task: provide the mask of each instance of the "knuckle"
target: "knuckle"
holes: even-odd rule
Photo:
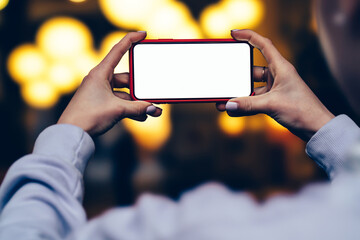
[[[97,67],[96,67],[92,69],[85,78],[88,79],[93,79],[93,78],[95,79],[99,77],[99,75],[100,75]]]
[[[272,39],[271,41],[269,38],[264,38],[264,41],[266,45],[273,45]]]
[[[144,110],[142,106],[141,105],[137,105],[135,108],[135,112],[136,116],[139,116],[144,115]]]
[[[297,70],[296,69],[291,63],[287,62],[286,61],[286,66],[285,68],[287,73],[293,75],[293,74],[297,74]]]
[[[243,107],[242,107],[245,112],[252,112],[252,104],[250,100],[248,99],[244,99],[242,102]]]

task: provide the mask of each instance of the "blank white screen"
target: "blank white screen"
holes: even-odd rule
[[[214,98],[229,98],[247,96],[251,95],[251,69],[250,46],[244,43],[169,43],[165,44],[159,43],[147,43],[145,44],[139,44],[134,47],[133,64],[134,93],[137,99],[191,99]]]

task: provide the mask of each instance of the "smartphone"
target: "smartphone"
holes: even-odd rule
[[[250,96],[253,91],[252,71],[253,59],[253,47],[247,42],[241,42],[230,39],[179,39],[175,40],[169,39],[157,40],[144,40],[132,45],[129,52],[130,94],[133,100],[141,100],[156,103],[207,102],[217,102],[226,101],[235,97]]]

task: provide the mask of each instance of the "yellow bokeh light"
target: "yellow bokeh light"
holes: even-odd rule
[[[77,3],[81,3],[87,1],[85,0],[69,0],[72,2]]]
[[[100,51],[101,58],[104,58],[114,45],[120,41],[127,33],[127,32],[118,31],[109,34],[104,38],[101,44]],[[128,72],[129,70],[129,60],[128,51],[122,58],[119,63],[115,69],[115,73]]]
[[[77,56],[71,61],[71,65],[72,65],[76,75],[76,81],[80,84],[85,76],[89,73],[91,69],[95,67],[100,62],[102,58],[100,58],[98,54],[93,51],[88,51]]]
[[[48,67],[47,60],[43,54],[38,49],[35,45],[29,44],[23,44],[13,50],[10,54],[8,58],[8,71],[12,78],[19,83],[23,83],[31,81],[35,81],[43,77]]]
[[[76,75],[72,67],[67,64],[58,62],[51,65],[48,71],[48,79],[49,81],[57,91],[64,94],[69,93],[73,91],[78,87],[79,83],[76,78]]]
[[[102,11],[109,21],[116,26],[123,28],[130,29],[137,29],[139,30],[156,8],[169,1],[169,0],[116,0],[100,0],[99,3]]]
[[[231,29],[254,28],[260,23],[263,18],[264,12],[264,5],[262,1],[258,0],[223,0],[216,4],[211,5],[205,9],[202,13],[200,17],[200,22],[206,34],[210,37],[229,37],[229,32]]]
[[[8,5],[9,1],[10,0],[0,0],[0,11],[3,9]]]
[[[171,130],[170,107],[169,105],[161,105],[163,112],[162,116],[156,118],[150,117],[144,122],[140,122],[129,119],[124,119],[123,122],[125,126],[132,135],[137,144],[144,149],[152,151],[156,151],[162,147],[168,139],[171,133]]]
[[[66,17],[58,17],[49,20],[42,25],[38,31],[36,37],[36,42],[43,52],[49,56],[54,59],[70,59],[79,54],[89,51],[89,49],[92,49],[92,36],[90,31],[87,26],[78,20],[72,18]]]
[[[252,132],[256,132],[263,131],[265,128],[265,122],[266,124],[265,115],[263,114],[256,114],[258,115],[251,116],[247,116],[246,119],[246,126],[248,130]]]
[[[241,134],[245,129],[245,118],[243,117],[230,117],[226,112],[222,112],[221,114],[220,112],[218,119],[218,123],[220,128],[226,135],[233,136],[237,136]]]
[[[48,82],[43,81],[40,81],[36,82],[27,84],[21,88],[21,94],[23,98],[29,105],[34,107],[37,108],[48,108],[53,106],[58,100],[59,96],[57,92],[52,85]]]
[[[270,128],[277,131],[282,132],[288,132],[288,129],[279,124],[279,123],[269,116],[268,115],[264,115],[267,123]]]
[[[204,30],[205,33],[210,37],[225,37],[223,38],[229,37],[229,30],[230,32],[229,26],[231,25],[229,17],[226,14],[221,5],[215,4],[217,5],[212,5],[206,8],[202,13],[200,17],[200,21],[201,25]]]
[[[152,14],[143,25],[148,32],[148,38],[176,38],[197,37],[195,36],[184,36],[183,31],[187,28],[191,29],[191,28],[195,29],[192,17],[190,12],[188,8],[185,4],[178,2],[168,2],[167,4],[163,4],[154,9]]]
[[[231,29],[238,28],[252,28],[258,25],[261,21],[263,17],[264,13],[264,6],[262,1],[258,0],[228,0],[225,5],[225,11],[230,17],[232,25],[231,24]]]

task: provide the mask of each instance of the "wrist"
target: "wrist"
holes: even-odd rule
[[[331,112],[324,107],[324,109],[318,114],[312,114],[313,116],[312,118],[308,118],[306,125],[307,127],[307,132],[306,130],[304,139],[306,142],[310,140],[318,131],[335,117]]]
[[[89,120],[84,120],[73,118],[69,118],[62,116],[61,116],[58,121],[57,124],[67,124],[75,126],[80,128],[84,131],[88,133],[89,135],[93,135],[91,133],[91,126],[89,124]]]

